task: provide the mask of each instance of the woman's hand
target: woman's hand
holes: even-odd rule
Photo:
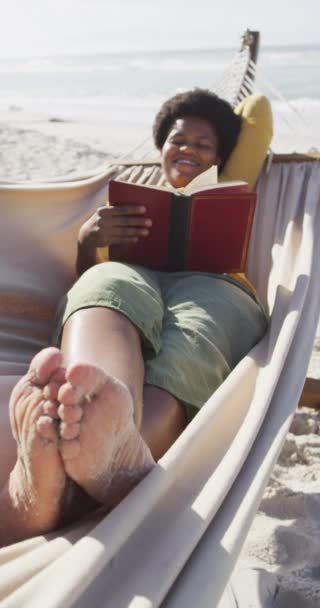
[[[137,205],[107,206],[99,207],[96,211],[81,227],[79,232],[78,241],[77,270],[79,275],[96,263],[96,248],[119,244],[129,244],[138,242],[139,239],[147,236],[152,223],[151,219],[143,217],[146,211],[146,207]]]
[[[150,219],[143,217],[146,210],[145,206],[133,205],[105,206],[98,208],[94,214],[82,225],[79,234],[78,240],[80,248],[93,249],[118,244],[118,245],[136,243],[139,239],[148,235],[152,222]]]

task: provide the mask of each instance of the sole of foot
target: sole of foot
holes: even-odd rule
[[[13,541],[48,532],[56,528],[60,521],[68,492],[68,482],[58,447],[59,438],[57,421],[46,412],[57,413],[57,403],[56,399],[60,386],[65,380],[65,373],[62,367],[62,356],[58,349],[48,348],[36,355],[32,361],[28,372],[18,383],[12,393],[10,400],[10,416],[12,431],[17,443],[17,461],[9,479],[4,502],[7,506],[3,521],[8,520],[7,531],[9,538],[13,535]]]
[[[155,464],[149,449],[140,434],[134,422],[133,414],[134,410],[131,395],[126,386],[118,380],[107,375],[100,367],[80,363],[71,366],[66,372],[66,381],[58,391],[60,426],[60,452],[68,475],[91,496],[108,508],[114,507],[150,470]]]

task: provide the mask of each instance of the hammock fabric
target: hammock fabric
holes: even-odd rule
[[[149,608],[207,607],[232,608],[237,605],[230,591],[230,578],[272,468],[278,456],[303,386],[320,310],[320,295],[317,263],[320,258],[320,241],[316,237],[320,232],[320,161],[304,162],[272,164],[261,176],[258,185],[258,204],[249,255],[248,274],[271,315],[270,329],[264,339],[240,362],[150,474],[105,519],[97,515],[68,530],[18,543],[0,551],[0,600],[5,607],[76,607]],[[0,193],[2,214],[0,320],[0,366],[1,484],[15,458],[9,427],[7,405],[11,388],[25,371],[32,355],[49,342],[53,323],[53,311],[60,297],[75,280],[76,237],[80,224],[104,200],[108,179],[116,173],[124,180],[124,172],[133,168],[113,167],[106,174],[73,182],[36,186],[1,186]],[[157,167],[147,166],[133,169],[135,181],[156,183],[160,174]],[[262,598],[261,582],[257,573],[255,583],[256,597]]]

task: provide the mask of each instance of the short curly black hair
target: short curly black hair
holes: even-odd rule
[[[207,89],[196,88],[192,90],[177,94],[163,103],[155,118],[153,126],[153,137],[156,148],[161,151],[172,126],[177,119],[187,116],[193,116],[204,119],[213,127],[218,139],[218,155],[220,158],[220,170],[230,155],[236,143],[241,127],[241,118],[233,110],[230,104],[226,101]]]

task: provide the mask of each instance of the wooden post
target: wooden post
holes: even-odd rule
[[[250,58],[254,63],[257,63],[260,41],[260,32],[247,29],[242,37],[242,45],[241,50],[247,47],[249,48]]]

